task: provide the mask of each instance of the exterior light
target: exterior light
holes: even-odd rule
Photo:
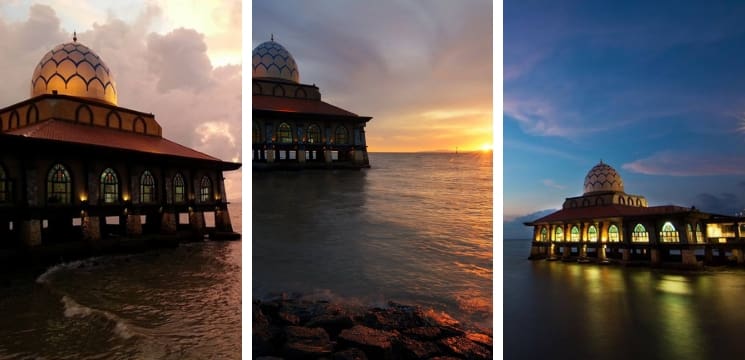
[[[129,195],[125,193],[125,194],[122,195],[122,198],[124,202],[129,201]]]
[[[80,196],[80,201],[83,202],[87,202],[88,196],[87,198],[87,194],[83,193],[81,193]]]

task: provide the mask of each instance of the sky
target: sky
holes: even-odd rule
[[[280,1],[254,0],[252,8],[252,47],[258,46],[272,37],[289,51],[298,65],[301,83],[315,84],[320,88],[323,100],[359,115],[374,117],[365,128],[369,152],[432,151],[478,150],[492,145],[492,4],[490,0],[393,0],[389,1],[295,0]]]
[[[728,215],[743,211],[745,207],[745,64],[745,4],[738,2],[622,1],[555,1],[504,0],[503,130],[504,221],[533,219],[537,216],[520,217],[544,210],[560,208],[565,198],[582,195],[584,178],[588,171],[601,160],[615,168],[622,176],[627,193],[645,196],[651,206],[673,204]]]
[[[0,6],[0,62],[4,86],[0,88],[0,108],[29,98],[30,80],[36,65],[46,53],[58,44],[72,41],[73,31],[77,32],[78,42],[91,48],[110,67],[117,86],[119,106],[153,114],[162,127],[165,138],[224,160],[241,162],[241,143],[242,29],[241,0],[204,1],[138,0],[105,2],[92,0],[31,0],[1,0]],[[224,173],[228,201],[241,200],[241,170]]]

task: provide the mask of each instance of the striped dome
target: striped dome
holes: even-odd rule
[[[117,105],[117,93],[113,77],[108,67],[97,54],[84,45],[74,42],[60,44],[44,55],[36,67],[31,80],[31,98],[44,94],[51,94],[55,89],[57,93],[102,101],[110,104]]]
[[[252,77],[257,78],[270,78],[290,81],[295,83],[299,83],[299,73],[296,62],[292,56],[283,46],[271,40],[258,45],[252,52]]]
[[[585,178],[584,187],[584,193],[585,195],[593,193],[604,192],[624,192],[624,187],[622,178],[612,167],[600,161],[600,163],[596,165],[590,170]]]

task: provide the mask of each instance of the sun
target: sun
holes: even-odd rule
[[[486,144],[482,144],[479,149],[484,152],[488,152],[493,150],[493,148],[492,144],[488,143],[484,143]]]

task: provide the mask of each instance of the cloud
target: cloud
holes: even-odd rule
[[[632,172],[648,175],[689,176],[739,175],[745,174],[745,158],[731,154],[721,154],[694,152],[690,152],[660,151],[646,158],[641,159],[628,163],[622,165],[622,168]]]
[[[694,201],[694,206],[695,206],[703,211],[726,215],[734,215],[735,213],[742,212],[745,207],[742,200],[736,195],[732,193],[724,193],[717,195],[709,193],[700,193],[695,196]]]
[[[553,180],[551,179],[545,179],[541,182],[545,185],[544,186],[557,189],[562,190],[566,188],[566,186],[558,184]]]
[[[147,45],[148,64],[153,75],[157,77],[158,90],[164,92],[174,89],[186,89],[198,92],[211,85],[211,77],[212,67],[206,52],[207,48],[203,36],[192,29],[179,28],[165,35],[152,33],[148,36]]]

